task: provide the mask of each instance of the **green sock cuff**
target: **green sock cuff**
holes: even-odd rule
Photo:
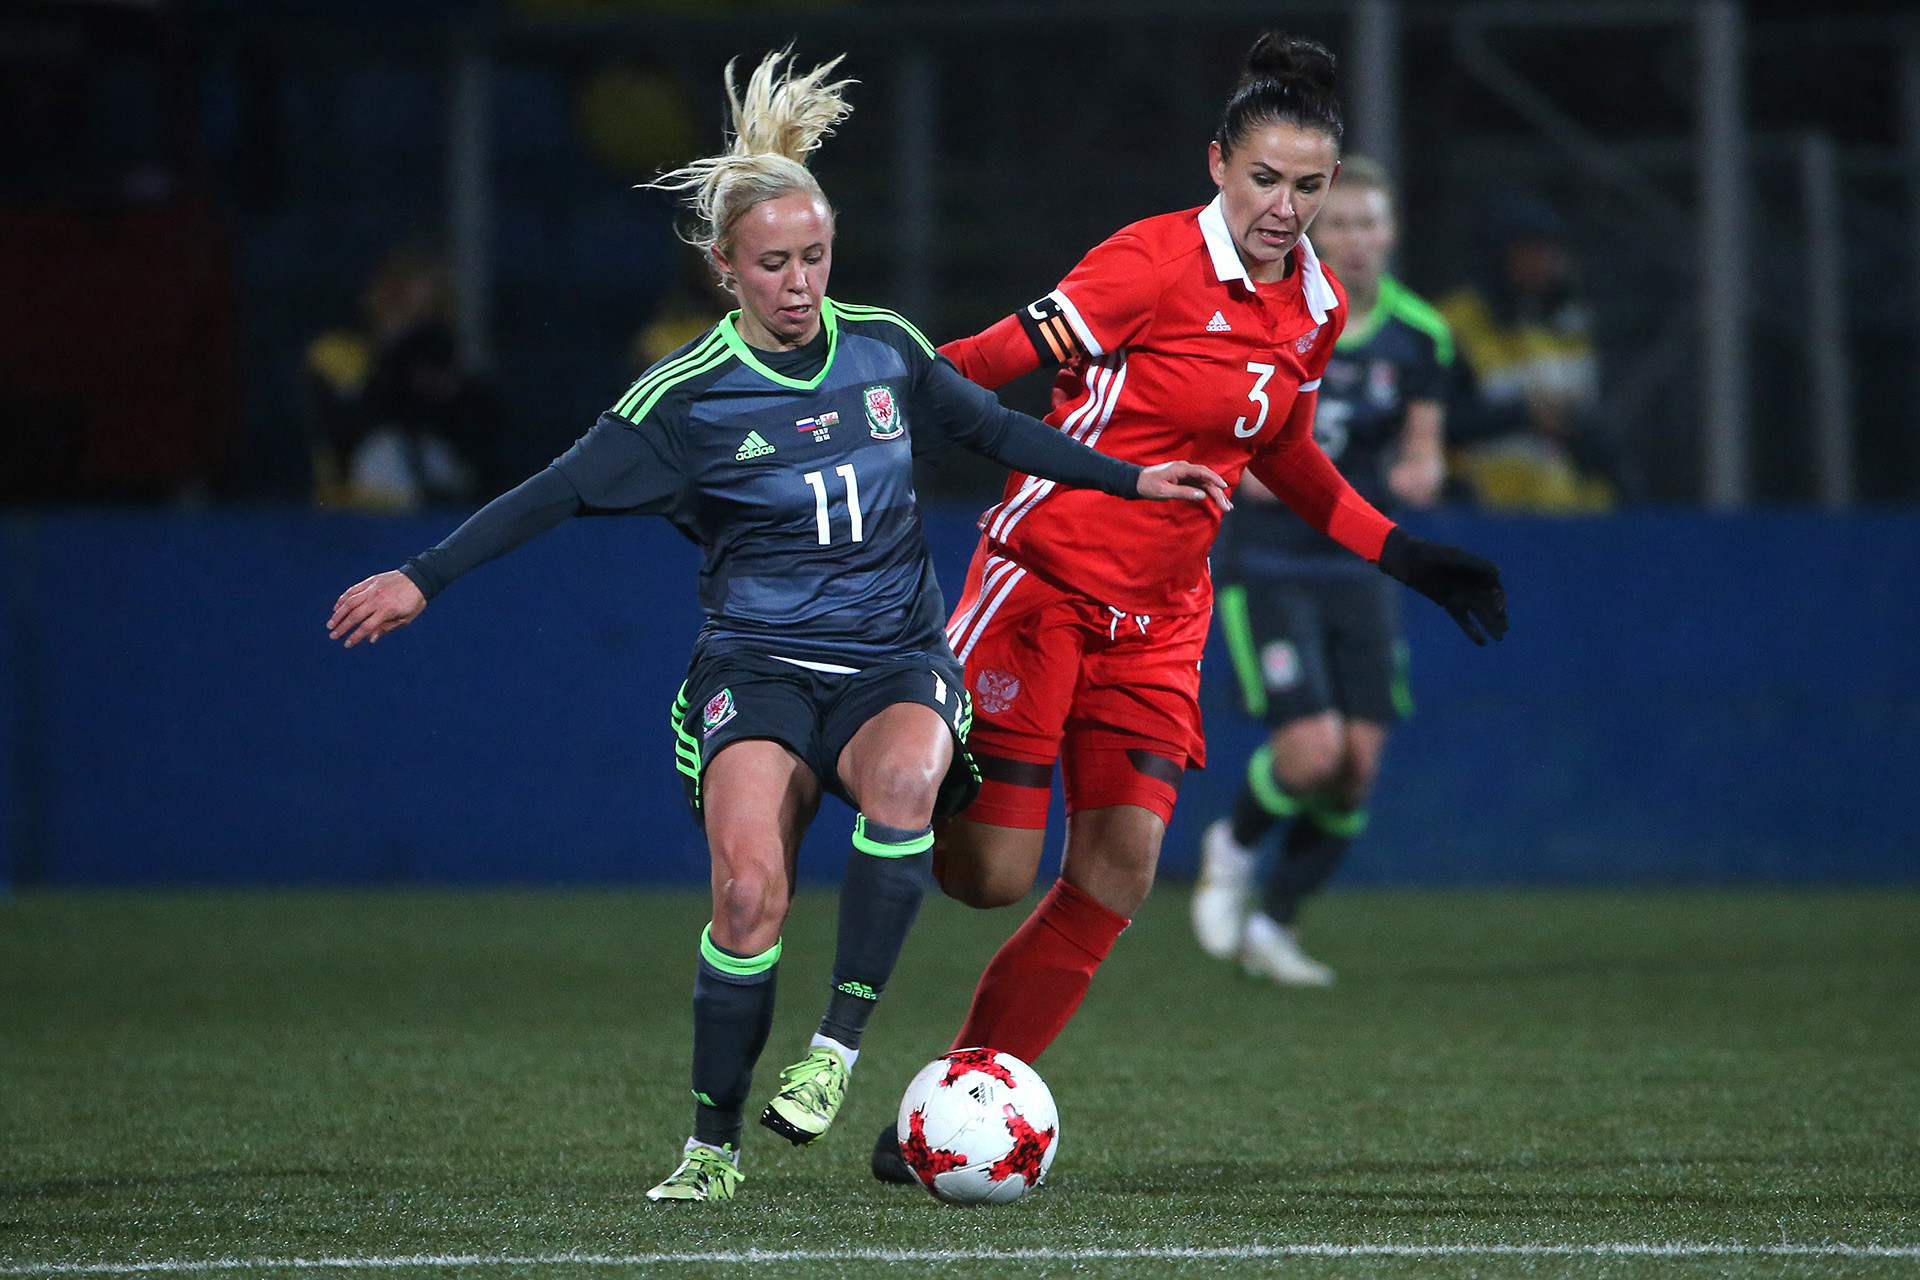
[[[875,857],[898,858],[915,856],[932,848],[935,839],[931,826],[914,832],[877,823],[871,824],[871,835],[867,818],[862,814],[856,816],[852,839],[855,850]]]
[[[736,956],[719,948],[711,939],[711,923],[703,929],[700,941],[700,953],[703,960],[719,972],[738,977],[747,977],[763,973],[775,966],[780,959],[782,943],[779,939],[767,950],[755,956],[747,957]]]
[[[1254,798],[1267,813],[1277,818],[1291,818],[1300,811],[1300,803],[1281,789],[1272,772],[1273,751],[1269,744],[1258,749],[1250,759],[1245,779]]]
[[[1346,839],[1353,839],[1365,830],[1369,821],[1369,812],[1363,808],[1348,810],[1339,809],[1324,801],[1309,799],[1302,802],[1301,806],[1307,819],[1327,834]]]

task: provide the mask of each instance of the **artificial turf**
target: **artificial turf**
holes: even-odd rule
[[[0,899],[0,1270],[54,1262],[412,1255],[623,1255],[741,1250],[950,1250],[1314,1244],[1920,1244],[1920,896],[1912,893],[1342,893],[1314,904],[1307,939],[1342,975],[1331,991],[1291,991],[1240,979],[1200,954],[1186,931],[1183,891],[1167,887],[1125,935],[1077,1020],[1040,1064],[1063,1112],[1062,1147],[1047,1187],[1011,1208],[961,1211],[866,1177],[867,1148],[913,1069],[946,1047],[983,961],[1019,918],[931,900],[872,1028],[841,1125],[815,1148],[792,1149],[750,1124],[744,1197],[732,1206],[651,1206],[643,1191],[672,1166],[688,1124],[689,991],[704,900],[682,893],[29,894]],[[548,1262],[493,1266],[473,1275],[971,1275],[1626,1276],[1920,1276],[1920,1257],[1757,1256],[1037,1258],[903,1263],[857,1259],[601,1266]],[[786,935],[779,1021],[756,1084],[756,1107],[820,1014],[831,956],[832,898],[804,893]]]

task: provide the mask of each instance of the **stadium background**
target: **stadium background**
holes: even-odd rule
[[[317,333],[352,321],[364,282],[396,244],[431,243],[453,266],[462,352],[498,386],[508,478],[550,459],[631,379],[633,336],[687,274],[667,201],[630,185],[716,136],[720,65],[796,39],[803,58],[847,51],[858,107],[817,165],[841,216],[834,294],[903,308],[939,340],[974,330],[1049,287],[1086,248],[1134,217],[1205,202],[1202,148],[1249,37],[1270,23],[1322,37],[1344,57],[1359,144],[1390,153],[1407,191],[1401,275],[1430,296],[1463,282],[1483,256],[1489,195],[1522,181],[1559,207],[1594,317],[1605,427],[1641,480],[1637,503],[1579,518],[1447,510],[1427,521],[1508,567],[1516,630],[1497,650],[1471,651],[1433,610],[1409,609],[1418,714],[1390,747],[1374,816],[1342,883],[1912,881],[1920,869],[1920,638],[1911,601],[1920,563],[1920,27],[1894,7],[1700,4],[907,4],[47,3],[0,5],[0,104],[19,112],[0,140],[0,494],[7,499],[0,642],[0,869],[10,885],[699,881],[705,861],[672,777],[664,714],[695,626],[689,549],[657,522],[582,522],[465,581],[405,635],[374,651],[329,648],[320,625],[337,590],[441,536],[458,510],[386,515],[313,510],[303,354]],[[1214,769],[1190,780],[1165,862],[1177,875],[1253,741],[1216,680],[1207,696]],[[959,466],[923,480],[950,600],[992,472]],[[848,817],[830,804],[802,865],[811,878],[837,874]]]

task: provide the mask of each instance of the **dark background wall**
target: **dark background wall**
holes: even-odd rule
[[[53,514],[12,520],[8,588],[15,731],[0,737],[14,785],[0,788],[5,859],[18,881],[54,883],[704,880],[705,851],[682,806],[666,717],[697,625],[691,548],[656,520],[577,520],[456,585],[409,630],[347,653],[324,638],[326,606],[344,585],[440,536],[452,516],[398,520],[255,513],[192,516]],[[1510,577],[1515,629],[1504,645],[1475,650],[1434,607],[1408,599],[1417,715],[1392,742],[1373,819],[1346,875],[1351,882],[1890,881],[1920,876],[1920,700],[1910,590],[1920,574],[1920,518],[1645,514],[1576,521],[1447,517],[1429,530],[1497,557]],[[1225,653],[1213,654],[1206,687],[1211,768],[1189,778],[1167,849],[1170,871],[1191,869],[1200,828],[1224,807],[1259,733],[1232,714]],[[928,518],[945,588],[953,599],[972,544],[971,512],[942,508]],[[802,859],[810,879],[838,875],[851,815],[830,800]]]

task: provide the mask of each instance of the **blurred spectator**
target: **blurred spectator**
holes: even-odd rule
[[[1618,456],[1596,421],[1598,381],[1589,312],[1578,291],[1575,266],[1559,214],[1535,193],[1514,189],[1495,200],[1487,222],[1489,251],[1481,283],[1456,290],[1438,304],[1459,343],[1465,388],[1448,426],[1455,448],[1450,462],[1477,501],[1490,508],[1588,511],[1610,508],[1626,491]]]
[[[720,289],[713,272],[695,251],[682,255],[685,264],[678,279],[663,293],[651,318],[634,337],[630,351],[631,361],[637,370],[644,371],[711,329],[732,309],[731,298]]]
[[[367,328],[333,330],[316,337],[307,349],[306,372],[311,407],[316,504],[377,509],[410,509],[426,503],[468,501],[494,490],[501,417],[493,389],[460,362],[452,322],[452,288],[443,262],[410,247],[391,254],[372,278],[363,300]]]
[[[575,106],[577,125],[590,151],[609,171],[642,182],[693,157],[697,149],[695,121],[681,85],[665,72],[611,62],[589,76],[579,88]]]

